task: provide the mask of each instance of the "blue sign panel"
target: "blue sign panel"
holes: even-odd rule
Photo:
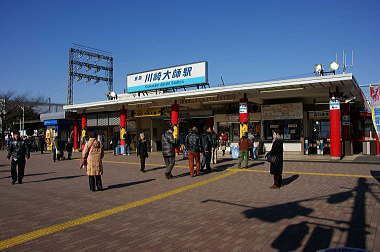
[[[54,126],[58,125],[58,120],[48,120],[44,121],[44,126]]]

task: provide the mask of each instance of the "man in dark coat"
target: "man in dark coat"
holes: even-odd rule
[[[148,148],[147,141],[145,138],[145,137],[144,133],[140,133],[140,137],[137,142],[137,146],[136,148],[137,152],[137,156],[140,157],[140,168],[141,172],[145,172],[145,161],[147,157],[148,159]]]
[[[26,158],[29,159],[30,157],[30,151],[27,144],[21,139],[19,133],[15,132],[13,136],[14,140],[11,144],[8,150],[8,154],[6,158],[11,159],[11,170],[12,184],[16,184],[14,183],[18,180],[18,184],[22,184],[22,180],[24,176],[24,171],[26,162]],[[17,170],[16,168],[18,168],[18,172]]]
[[[173,129],[171,126],[167,131],[163,133],[161,138],[162,146],[162,152],[166,167],[165,175],[167,179],[169,179],[173,177],[171,173],[172,170],[175,164],[175,150],[176,142],[173,136]]]
[[[186,149],[188,150],[189,166],[190,173],[191,177],[195,177],[197,174],[199,177],[200,173],[200,159],[201,143],[197,128],[193,127],[190,134],[186,137],[185,144]],[[194,173],[194,160],[195,158],[196,166],[196,175]]]
[[[274,184],[270,187],[273,189],[279,189],[282,185],[283,160],[283,142],[281,138],[281,135],[279,130],[274,130],[273,133],[273,141],[271,151],[268,152],[265,157],[270,163],[270,172],[274,177]]]
[[[209,172],[211,171],[210,162],[211,164],[212,146],[212,134],[211,136],[212,131],[210,127],[208,127],[201,137],[202,152],[201,171],[203,171],[206,166],[206,171]]]
[[[40,135],[39,140],[39,145],[41,154],[43,154],[45,147],[45,140],[44,135]]]

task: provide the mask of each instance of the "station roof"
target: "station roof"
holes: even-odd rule
[[[117,100],[109,100],[69,105],[64,106],[64,110],[76,111],[81,113],[85,112],[108,111],[120,110],[123,106],[127,109],[134,109],[144,107],[160,107],[170,106],[175,101],[186,101],[180,104],[184,105],[197,102],[202,103],[234,102],[239,100],[246,93],[249,101],[254,103],[263,104],[265,100],[274,99],[299,98],[299,97],[308,98],[324,99],[328,101],[330,90],[334,91],[337,86],[346,97],[356,97],[356,101],[360,102],[364,102],[362,94],[357,82],[353,75],[351,74],[342,74],[323,76],[315,76],[306,78],[292,79],[273,81],[239,84],[225,86],[166,93],[150,94],[146,96],[134,94],[120,94]]]

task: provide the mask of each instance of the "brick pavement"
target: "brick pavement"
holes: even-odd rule
[[[250,172],[239,172],[232,175],[196,188],[82,225],[77,226],[12,247],[8,251],[94,251],[283,251],[313,251],[325,247],[356,246],[380,252],[380,188],[379,179],[365,177],[361,178],[288,174],[284,175],[286,186],[279,190],[271,190],[272,177],[268,173]],[[200,181],[219,176],[226,171],[221,171],[194,178],[187,176],[188,169],[178,168],[174,169],[174,175],[183,175],[169,181],[165,179],[160,165],[147,166],[148,173],[140,173],[137,165],[105,162],[104,186],[108,190],[94,193],[89,191],[86,177],[78,168],[78,160],[64,161],[53,163],[48,155],[33,154],[28,164],[23,185],[10,185],[8,161],[4,157],[4,153],[0,153],[0,188],[1,192],[0,217],[0,240],[2,240],[77,218],[163,193]],[[284,171],[371,175],[380,176],[379,165],[374,164],[305,162],[285,162]],[[121,162],[138,162],[134,156],[113,156],[107,153],[105,160]],[[234,168],[234,162],[227,159],[213,168]],[[152,154],[148,162],[152,164],[163,164],[160,155]],[[255,162],[251,169],[268,170],[268,165],[261,162]],[[186,161],[179,161],[178,166],[186,165]]]

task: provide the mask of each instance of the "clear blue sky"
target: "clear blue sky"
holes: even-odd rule
[[[380,0],[358,1],[217,1],[68,1],[12,1],[2,0],[0,4],[0,45],[1,51],[0,72],[0,91],[12,90],[17,92],[50,97],[57,102],[66,102],[68,50],[75,42],[106,50],[112,51],[114,58],[114,84],[116,92],[121,92],[125,87],[126,74],[172,65],[204,60],[209,61],[209,80],[212,85],[218,85],[222,74],[226,84],[252,82],[308,73],[312,73],[314,63],[326,64],[335,59],[336,51],[341,55],[342,50],[355,50],[355,67],[351,70],[361,85],[380,80],[379,62],[380,58]],[[75,83],[74,98],[75,103],[105,99],[106,85],[104,84]]]

